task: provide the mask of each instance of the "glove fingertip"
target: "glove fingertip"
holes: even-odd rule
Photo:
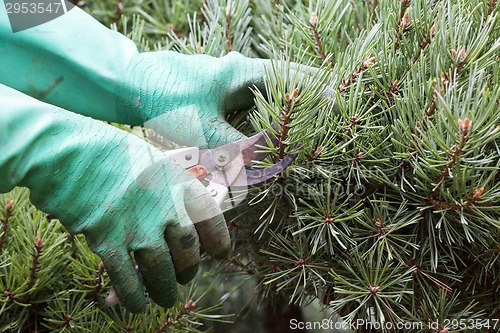
[[[174,294],[167,296],[169,297],[164,297],[160,299],[155,299],[154,302],[158,305],[166,309],[173,307],[175,305],[177,298],[177,292],[176,290]]]
[[[179,284],[186,284],[193,280],[196,275],[198,271],[198,264],[196,264],[191,267],[184,270],[180,272],[176,273],[176,279]]]
[[[206,138],[209,148],[213,148],[217,147],[246,138],[246,136],[237,130],[223,119],[223,117],[219,117],[207,122],[207,129],[205,129],[205,134]]]
[[[147,303],[146,299],[144,296],[143,299],[141,301],[126,305],[125,306],[131,313],[138,314],[143,313],[146,311]]]
[[[200,234],[200,238],[203,247],[208,254],[212,257],[219,260],[227,257],[231,249],[231,241],[228,229],[227,228],[224,217],[221,215],[199,223],[196,226]]]
[[[136,291],[125,291],[117,286],[115,286],[116,291],[121,303],[126,309],[132,313],[142,313],[146,311],[147,303],[146,296],[145,298],[144,290],[141,283],[137,288],[132,288]]]
[[[230,252],[230,250],[224,250],[226,251],[218,252],[220,253],[214,255],[213,258],[217,260],[223,260],[227,258]]]
[[[117,251],[101,250],[95,251],[102,259],[107,272],[117,296],[122,306],[132,313],[140,313],[145,312],[147,306],[147,302],[144,289],[129,253],[128,253],[123,249],[118,249]]]

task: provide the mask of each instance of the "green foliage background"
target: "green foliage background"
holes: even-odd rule
[[[120,308],[111,309],[101,306],[110,284],[105,276],[97,281],[99,259],[90,253],[81,237],[72,238],[54,221],[49,221],[28,203],[25,189],[6,195],[15,201],[0,259],[0,290],[8,290],[11,294],[0,298],[0,328],[15,331],[45,327],[62,331],[123,331],[130,324],[133,330],[143,332],[158,330],[172,316],[177,319],[170,327],[182,331],[197,329],[196,323],[212,319],[221,320],[217,298],[229,302],[234,313],[249,308],[231,298],[249,278],[257,285],[248,303],[274,307],[320,303],[327,315],[335,313],[347,320],[365,319],[380,323],[421,322],[423,332],[480,331],[500,331],[500,304],[499,297],[500,277],[500,199],[499,24],[497,2],[492,0],[312,1],[254,0],[159,1],[155,0],[91,1],[76,3],[104,23],[131,37],[142,51],[169,49],[188,54],[204,53],[221,57],[231,49],[247,56],[280,59],[269,70],[266,92],[255,91],[257,107],[227,115],[234,126],[248,134],[277,124],[282,143],[261,166],[267,166],[298,148],[299,156],[291,168],[271,182],[253,189],[247,203],[227,214],[235,246],[231,257],[221,264],[206,261],[204,273],[184,291],[176,308],[165,311],[152,304],[145,315],[133,316]],[[33,287],[27,290],[37,235],[45,242]],[[197,306],[189,313],[183,308],[189,299],[197,300]],[[208,287],[218,279],[227,281],[214,290]],[[300,71],[290,69],[290,62],[301,64]],[[441,325],[434,329],[428,323],[437,321]],[[467,326],[453,327],[453,320]],[[30,302],[18,302],[27,294]],[[139,135],[144,132],[122,127]]]

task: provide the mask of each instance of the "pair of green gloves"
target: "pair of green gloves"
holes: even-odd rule
[[[71,234],[84,233],[91,249],[101,257],[120,301],[132,312],[142,312],[146,306],[144,288],[131,255],[132,251],[143,277],[143,282],[152,299],[163,307],[171,307],[177,299],[177,283],[187,283],[195,276],[200,258],[200,244],[213,257],[224,257],[230,249],[230,238],[221,210],[200,182],[145,141],[91,118],[132,125],[145,124],[166,138],[187,146],[214,147],[244,138],[222,118],[225,111],[247,107],[253,103],[252,86],[263,89],[266,61],[246,58],[235,52],[219,59],[203,55],[189,56],[168,52],[139,53],[131,40],[106,28],[80,9],[74,8],[58,18],[34,28],[13,34],[4,4],[0,8],[0,192],[8,192],[16,186],[24,186],[30,189],[32,203],[41,210],[57,217]]]

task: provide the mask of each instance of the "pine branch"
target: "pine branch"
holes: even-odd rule
[[[479,189],[475,189],[473,194],[467,198],[466,199],[464,204],[453,204],[445,202],[442,202],[436,199],[436,195],[431,194],[429,201],[432,204],[436,207],[440,209],[450,209],[458,212],[463,210],[472,208],[475,202],[481,200],[481,195],[484,191],[484,187]]]
[[[354,164],[358,164],[359,163],[361,159],[364,154],[364,153],[360,151],[361,152],[359,152],[355,154],[350,162],[350,163],[354,165]]]
[[[175,317],[169,317],[169,319],[164,323],[162,325],[159,329],[154,332],[156,333],[160,333],[165,332],[169,329],[168,328],[175,324],[179,323],[180,320],[189,316],[190,315],[192,310],[196,305],[192,300],[189,300],[185,305],[183,310],[176,315]]]
[[[419,275],[422,275],[427,279],[448,292],[451,292],[453,289],[445,283],[425,272],[422,269],[418,264],[414,263],[415,262],[419,262],[418,258],[414,258],[414,259],[409,261],[410,263],[409,264],[399,258],[393,252],[389,254],[406,268],[409,269],[414,268],[411,272],[412,277],[417,279]],[[387,248],[383,247],[384,251],[389,252]]]
[[[384,236],[384,235],[388,234],[389,230],[386,228],[384,228],[384,226],[380,217],[377,217],[376,221],[374,218],[372,220],[377,228],[379,230],[375,233],[377,234],[379,238]]]
[[[23,293],[27,293],[21,297],[17,297],[13,295],[9,290],[4,290],[3,295],[10,299],[20,303],[28,304],[31,298],[31,294],[30,290],[32,289],[35,284],[36,280],[36,273],[38,269],[39,265],[39,260],[42,255],[42,250],[45,244],[37,235],[35,238],[35,250],[32,256],[32,261],[31,266],[29,271],[30,273],[28,282],[25,287]]]
[[[363,24],[362,25],[362,21],[358,12],[353,1],[351,0],[350,3],[352,7],[358,22],[358,23],[363,31],[364,29],[365,31],[365,28]]]
[[[320,35],[320,32],[317,27],[318,22],[318,18],[316,14],[313,12],[310,17],[310,28],[312,31],[312,36],[316,46],[318,52],[323,62],[325,62],[327,58],[327,54],[323,51],[323,48],[322,39]]]
[[[488,16],[491,15],[496,8],[497,4],[497,0],[490,0],[488,6],[488,13],[487,11]]]
[[[420,144],[418,140],[422,140],[421,135],[427,128],[429,120],[434,114],[437,108],[437,99],[438,89],[437,80],[435,77],[433,92],[429,107],[423,112],[423,121],[419,123],[418,118],[415,122],[415,126],[412,130],[412,136],[414,140],[410,141],[407,151],[408,154],[417,154],[417,146]],[[410,161],[412,157],[411,156],[403,159],[400,163],[395,171],[389,177],[389,182],[380,183],[367,189],[363,195],[364,198],[378,191],[384,187],[390,182],[393,182],[401,172],[411,166]],[[460,57],[455,65],[458,74],[463,67],[470,56],[466,58],[465,46],[461,51]],[[443,93],[447,90],[451,80],[447,73],[441,72],[441,93]],[[389,89],[388,97],[392,97],[398,90],[398,80],[394,80]],[[451,204],[441,203],[433,198],[433,201],[438,207],[457,208]],[[435,36],[434,26],[433,26],[427,38]],[[452,57],[456,58],[457,53],[455,50],[451,50]],[[423,50],[421,43],[419,50]],[[426,40],[425,45],[429,44]]]
[[[71,257],[74,258],[76,258],[77,248],[78,250],[75,240],[75,236],[69,233],[68,234],[67,239],[71,245],[71,249],[72,249],[71,253]]]
[[[410,4],[410,0],[406,1],[407,0],[403,0],[401,7],[401,10],[400,17],[397,23],[398,30],[396,39],[394,43],[395,51],[399,48],[403,35],[407,32],[409,27],[413,21],[410,22],[409,18],[409,14],[406,10]]]
[[[411,0],[402,0],[400,9],[400,13],[398,22],[401,23],[405,15],[406,11],[410,4]]]
[[[118,30],[118,31],[122,32],[121,25],[119,24],[120,22],[123,11],[123,5],[122,1],[124,0],[115,0],[115,11],[114,9],[115,18],[114,23],[115,23]]]
[[[434,25],[430,28],[429,33],[426,34],[425,38],[422,39],[418,49],[417,50],[415,55],[407,71],[408,72],[411,68],[417,61],[420,57],[422,53],[423,50],[430,44],[431,40],[435,35],[435,27]]]
[[[375,14],[376,12],[376,10],[379,4],[379,1],[377,0],[373,0],[369,2],[372,4],[372,5],[370,9],[370,16],[372,19],[374,24],[375,23],[377,22],[377,18]]]
[[[407,169],[411,165],[410,163],[411,157],[407,157],[401,161],[395,171],[388,177],[388,181],[386,182],[381,182],[375,185],[374,185],[367,187],[365,183],[366,189],[362,196],[360,197],[364,198],[368,197],[368,196],[379,191],[390,183],[394,182],[395,179],[400,175],[403,170]]]
[[[199,23],[200,27],[202,27],[206,24],[207,20],[206,15],[205,17],[204,10],[202,9],[206,8],[206,5],[208,0],[203,0],[203,1],[200,8],[199,13],[200,11],[200,19]]]
[[[463,68],[470,57],[471,56],[469,53],[469,56],[466,55],[465,46],[463,48],[458,51],[460,54],[458,61],[455,62],[455,66],[457,73],[461,73],[460,72]],[[454,49],[452,49],[451,52],[452,57],[456,60],[457,56],[457,51]]]
[[[480,196],[484,192],[484,188],[476,189],[472,195],[468,198],[466,200],[465,204],[451,204],[437,200],[437,195],[441,184],[443,184],[451,175],[453,167],[456,165],[459,158],[465,151],[465,147],[470,137],[469,135],[472,127],[472,122],[467,118],[464,121],[458,119],[459,132],[455,134],[457,138],[454,145],[451,148],[451,153],[448,154],[448,163],[444,166],[442,171],[434,182],[436,185],[429,197],[429,202],[435,206],[442,209],[452,209],[456,211],[462,210],[466,208],[471,208],[475,202],[481,199]]]
[[[62,329],[70,327],[71,323],[71,322],[73,319],[72,315],[68,314],[66,315],[65,316],[64,321],[62,325],[61,326]]]
[[[226,9],[226,18],[225,31],[226,31],[225,35],[226,49],[227,53],[231,52],[231,40],[232,42],[231,33],[231,21],[232,17],[231,12],[231,1],[228,1]]]
[[[349,123],[346,129],[346,134],[348,138],[352,137],[352,134],[358,124],[359,116],[359,114],[355,114],[350,118]]]
[[[0,236],[0,253],[2,253],[3,247],[4,246],[8,227],[9,219],[11,216],[12,212],[13,200],[7,199],[6,198],[5,205],[5,210],[4,217],[2,220],[2,233]]]
[[[456,164],[459,157],[465,152],[464,148],[469,138],[468,134],[469,134],[472,126],[472,122],[467,118],[466,117],[464,121],[458,118],[458,123],[460,132],[456,133],[457,140],[456,140],[454,145],[451,148],[451,152],[448,156],[448,163],[444,167],[441,173],[435,182],[438,185],[445,181],[447,179],[449,179],[453,168]],[[435,195],[438,190],[439,186],[435,186],[437,187],[431,192]]]
[[[22,297],[21,302],[24,303],[29,303],[31,296],[30,289],[32,289],[35,283],[36,279],[36,273],[38,269],[39,265],[39,260],[42,254],[42,250],[45,244],[37,235],[35,238],[35,251],[32,256],[33,257],[32,264],[30,268],[30,274],[28,283],[26,286],[25,291],[28,293]]]
[[[339,92],[342,92],[346,90],[350,85],[354,83],[359,75],[360,74],[364,71],[368,69],[368,66],[372,65],[375,61],[376,60],[375,56],[370,58],[366,57],[363,62],[361,66],[355,69],[348,80],[343,82],[340,86],[339,88]]]
[[[282,160],[285,156],[285,150],[288,145],[285,142],[288,137],[288,133],[290,129],[290,123],[292,119],[293,111],[293,101],[297,99],[299,93],[299,89],[297,87],[292,93],[292,95],[286,93],[285,98],[285,105],[283,108],[281,116],[280,125],[279,141],[278,154],[276,159],[276,163]]]
[[[391,82],[388,88],[388,91],[386,92],[387,100],[390,103],[392,103],[394,96],[400,93],[399,86],[399,81],[397,80],[395,80]]]
[[[318,148],[311,154],[306,157],[307,161],[310,162],[314,161],[320,158],[322,154],[322,152],[323,146],[318,146]]]
[[[99,294],[99,293],[102,289],[103,285],[103,281],[105,270],[105,268],[103,262],[100,262],[97,269],[96,273],[91,276],[94,280],[93,284],[95,288],[94,287],[93,293],[92,291],[94,301],[97,301]]]

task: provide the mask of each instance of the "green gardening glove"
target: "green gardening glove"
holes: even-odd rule
[[[212,256],[224,256],[230,248],[229,234],[221,210],[199,181],[152,146],[137,137],[100,122],[46,104],[0,84],[0,192],[7,192],[16,186],[29,187],[31,201],[38,208],[57,217],[71,234],[83,233],[91,249],[101,257],[121,303],[132,312],[142,312],[146,306],[144,290],[130,253],[134,251],[134,258],[141,271],[147,291],[155,302],[164,307],[171,307],[177,299],[177,282],[185,283],[192,279],[197,270],[200,254],[199,243]]]
[[[181,144],[203,147],[213,147],[237,140],[244,137],[224,120],[224,112],[250,107],[253,103],[253,95],[249,87],[264,88],[265,67],[271,63],[267,60],[246,58],[234,51],[222,58],[216,58],[205,55],[188,56],[168,51],[139,53],[134,43],[124,36],[105,27],[79,8],[74,8],[58,18],[33,28],[13,33],[4,6],[0,5],[0,83],[46,102],[80,114],[103,120],[135,125],[147,125],[165,137]]]
[[[254,97],[250,87],[254,86],[264,89],[265,67],[267,60],[246,58],[234,51],[221,58],[216,58],[206,55],[185,55],[169,51],[160,51],[139,54],[133,58],[121,81],[122,85],[116,93],[118,97],[118,110],[131,110],[140,117],[145,126],[153,129],[164,137],[180,144],[211,148],[242,139],[244,136],[227,123],[224,118],[225,112],[251,107]]]

